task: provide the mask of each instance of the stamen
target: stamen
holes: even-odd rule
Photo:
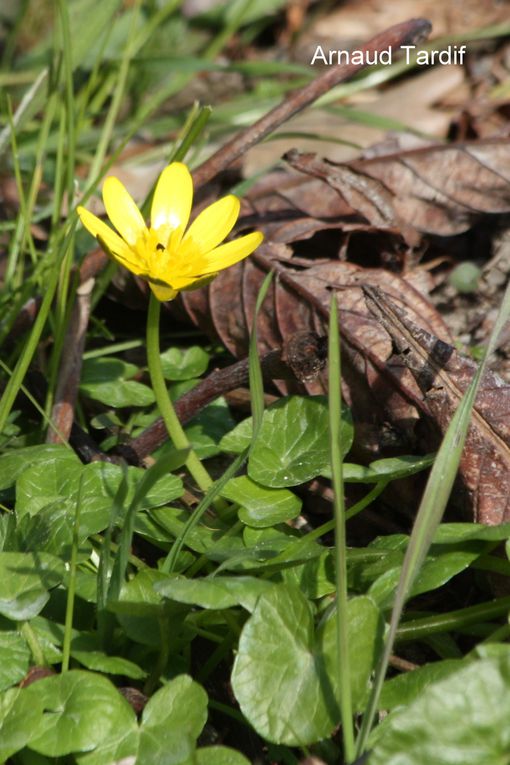
[[[159,243],[156,246],[156,250],[160,251],[164,251],[165,250],[165,246],[163,244]]]

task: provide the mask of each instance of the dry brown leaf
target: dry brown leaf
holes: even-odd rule
[[[510,138],[460,144],[440,145],[350,162],[338,165],[316,157],[290,152],[285,158],[295,168],[314,177],[321,178],[341,195],[353,210],[374,226],[384,229],[399,229],[410,244],[417,244],[422,233],[451,236],[465,231],[484,215],[510,212]]]
[[[367,310],[362,291],[363,284],[377,285],[386,291],[418,321],[446,341],[451,339],[442,319],[425,297],[401,276],[382,269],[367,269],[337,260],[295,265],[284,245],[266,244],[249,260],[220,274],[208,288],[182,294],[182,304],[193,322],[211,336],[217,337],[237,358],[246,356],[249,338],[248,329],[252,322],[257,295],[266,273],[273,268],[277,275],[268,293],[258,321],[259,349],[261,353],[278,347],[296,332],[311,331],[326,335],[331,289],[337,293],[344,350],[343,381],[345,398],[351,407],[357,424],[360,451],[373,456],[383,452],[387,444],[385,440],[391,430],[391,441],[410,448],[414,441],[414,428],[419,417],[416,407],[421,405],[421,395],[410,372],[402,366],[388,375],[386,362],[392,352],[392,344],[386,332]],[[289,382],[281,381],[281,392],[299,391],[317,394],[326,392],[326,379],[324,375],[304,386],[289,388]],[[287,257],[282,259],[282,249]]]
[[[460,475],[467,496],[462,497],[464,506],[475,522],[494,525],[510,520],[510,386],[506,384],[494,373],[488,372],[483,378],[471,421],[460,466]],[[365,288],[372,311],[377,316],[395,344],[400,361],[410,370],[419,386],[431,417],[443,434],[446,430],[455,410],[474,376],[476,365],[472,360],[463,357],[452,347],[410,320],[409,314],[378,290]],[[455,498],[458,505],[460,497],[458,491]]]

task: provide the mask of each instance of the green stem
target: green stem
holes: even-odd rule
[[[47,663],[45,659],[43,650],[33,629],[29,622],[23,622],[18,625],[19,630],[25,639],[30,649],[35,666],[47,666]]]
[[[63,639],[61,673],[67,672],[69,668],[73,625],[73,621],[75,600],[79,542],[79,533],[84,476],[83,472],[80,479],[77,498],[74,521],[70,564],[69,565],[69,581],[66,606],[64,636]]]
[[[451,631],[459,631],[474,624],[506,616],[510,607],[510,595],[495,600],[482,603],[447,613],[420,618],[401,623],[396,634],[398,643],[412,640],[414,641],[424,639],[433,634],[443,633]]]
[[[213,482],[207,471],[191,448],[189,441],[176,414],[174,407],[169,396],[161,366],[159,337],[160,303],[151,292],[150,298],[147,322],[147,352],[148,366],[152,385],[157,404],[170,438],[176,449],[189,449],[189,455],[185,464],[198,486],[203,492],[207,492]]]
[[[328,389],[330,458],[334,499],[335,543],[334,549],[337,591],[336,616],[338,674],[338,683],[340,691],[340,707],[345,761],[353,762],[355,750],[351,685],[351,660],[349,648],[348,619],[347,553],[346,530],[346,519],[343,474],[343,453],[341,441],[341,363],[336,294],[332,293],[330,304],[329,339],[328,346]]]

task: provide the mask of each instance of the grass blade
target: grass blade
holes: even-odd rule
[[[340,703],[345,760],[352,761],[354,754],[354,735],[351,690],[347,607],[348,600],[347,585],[347,557],[343,471],[343,460],[340,440],[341,432],[341,359],[336,296],[333,292],[330,302],[328,349],[328,389],[330,454],[334,503],[335,535],[335,561],[337,592],[336,620]]]

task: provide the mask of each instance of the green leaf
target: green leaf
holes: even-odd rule
[[[196,552],[208,554],[214,560],[224,560],[238,552],[246,550],[242,538],[238,535],[226,535],[232,526],[216,518],[212,521],[199,523],[188,531],[185,538],[185,546]],[[155,521],[176,538],[183,532],[189,519],[189,513],[179,508],[170,507],[151,510],[149,514]]]
[[[510,739],[508,735],[508,721],[510,714],[510,653],[507,646],[506,655],[499,658],[476,661],[450,676],[427,687],[412,704],[391,714],[380,728],[375,730],[371,740],[373,747],[369,761],[371,765],[449,765],[457,763],[464,765],[501,765],[510,761]]]
[[[230,430],[235,424],[225,399],[220,398],[202,410],[190,423],[185,430],[187,436],[194,450],[201,459],[206,459],[216,455],[221,451],[219,444],[224,434]]]
[[[80,538],[83,539],[106,528],[110,521],[113,501],[122,479],[122,469],[117,465],[101,462],[83,465],[77,460],[60,459],[36,464],[26,470],[18,480],[16,488],[16,513],[18,517],[28,514],[33,515],[41,512],[42,508],[48,507],[49,520],[46,525],[49,535],[53,524],[55,529],[63,525],[59,532],[66,543],[72,526],[80,479],[83,474],[80,521]],[[146,509],[162,505],[180,496],[183,490],[181,479],[168,472],[153,485],[142,499],[140,509]],[[127,469],[128,485],[127,504],[133,498],[138,484],[147,472],[140,468],[130,467]],[[44,524],[44,516],[38,523]]]
[[[199,346],[194,346],[184,350],[173,347],[161,354],[161,363],[165,379],[178,381],[191,379],[200,377],[207,369],[209,362],[210,356],[204,349]]]
[[[4,690],[14,685],[22,680],[28,670],[31,657],[31,653],[24,638],[18,632],[12,631],[2,631],[0,634],[0,690]]]
[[[139,761],[143,763],[163,762],[167,765],[182,762],[189,754],[207,719],[207,695],[202,687],[186,675],[181,675],[160,689],[149,701],[142,715]]]
[[[29,743],[35,734],[43,713],[43,702],[36,697],[27,698],[25,692],[19,689],[11,689],[0,695],[0,762],[5,762],[8,757],[24,748]]]
[[[31,619],[39,613],[49,599],[48,590],[52,589],[62,582],[64,574],[64,563],[54,556],[44,553],[24,553],[2,552],[0,556],[0,614],[10,619],[18,621]]]
[[[179,602],[199,606],[206,609],[225,609],[237,605],[242,605],[246,610],[252,611],[260,595],[276,586],[271,582],[253,577],[223,577],[219,576],[208,579],[202,578],[191,579],[175,574],[155,583],[154,589],[166,598]]]
[[[42,444],[40,445],[27,447],[9,452],[0,456],[0,490],[4,490],[14,485],[19,476],[23,475],[29,467],[38,463],[46,463],[50,465],[53,462],[63,465],[67,463],[81,464],[77,456],[71,450],[60,444]]]
[[[80,385],[81,393],[94,400],[99,401],[105,405],[113,407],[146,406],[153,404],[155,400],[152,389],[146,385],[128,379],[138,373],[138,367],[116,358],[100,357],[85,360],[83,367]]]
[[[260,431],[249,457],[248,470],[249,477],[266,486],[277,488],[300,484],[320,474],[330,462],[328,436],[329,431],[327,399],[323,396],[305,397],[293,396],[282,399],[265,411]],[[344,409],[342,419],[342,443],[345,447],[344,456],[352,441],[352,425],[346,409]]]
[[[222,437],[220,444],[221,450],[227,453],[237,454],[241,453],[251,446],[253,429],[252,422],[252,418],[251,417],[242,421],[231,431]]]
[[[123,676],[135,680],[139,680],[143,679],[147,676],[147,672],[142,669],[135,663],[122,657],[114,656],[108,656],[102,652],[98,651],[80,651],[72,649],[71,656],[84,667],[89,670],[106,674]]]
[[[344,481],[355,483],[376,483],[383,480],[388,481],[394,480],[412,475],[429,467],[434,462],[435,454],[422,456],[404,455],[396,457],[377,460],[366,466],[349,463],[343,463]],[[331,471],[327,467],[321,474],[327,477],[331,477]]]
[[[469,542],[464,545],[464,549],[450,549],[446,546],[433,548],[430,555],[426,558],[414,582],[408,597],[410,597],[439,588],[456,575],[465,569],[485,551],[484,543]],[[401,571],[400,567],[386,571],[380,576],[369,589],[369,593],[382,609],[392,607],[396,587],[398,583]]]
[[[336,591],[336,580],[332,553],[328,550],[326,550],[317,557],[302,564],[295,565],[291,567],[284,568],[281,573],[285,582],[296,585],[309,599],[317,599]]]
[[[91,384],[80,384],[80,391],[89,398],[98,401],[106,406],[115,408],[128,407],[143,407],[151,405],[155,402],[154,394],[151,388],[144,384],[134,381],[129,381],[122,380],[114,382]]]
[[[448,544],[450,545],[463,542],[470,540],[489,541],[503,541],[510,538],[510,523],[505,523],[495,526],[490,526],[474,523],[444,523],[439,526],[433,538],[433,544]]]
[[[171,615],[175,629],[177,629],[188,610],[181,606],[164,600],[154,587],[155,583],[167,580],[167,575],[155,569],[146,568],[141,571],[131,580],[123,585],[120,594],[119,600],[109,604],[109,610],[113,611],[129,638],[139,643],[153,647],[159,647],[161,639],[159,617],[166,613]]]
[[[54,502],[40,509],[34,517],[27,514],[21,516],[18,521],[16,530],[17,550],[25,552],[39,552],[43,551],[57,556],[69,559],[73,538],[71,520],[73,516],[73,507],[71,502],[63,500],[59,502]]]
[[[117,656],[110,656],[106,654],[99,648],[97,639],[92,635],[79,635],[72,640],[71,647],[71,655],[75,659],[84,667],[89,670],[115,675],[121,675],[134,679],[143,679],[148,674],[135,663],[123,657]]]
[[[207,716],[207,696],[203,688],[186,675],[180,675],[168,683],[151,697],[144,710],[139,727],[132,723],[125,729],[120,727],[92,753],[77,758],[79,765],[103,765],[124,760],[142,765],[182,765],[186,762],[193,762],[195,743],[205,723]]]
[[[261,596],[242,632],[232,675],[232,686],[243,713],[259,734],[269,741],[295,746],[301,746],[319,741],[330,735],[339,721],[337,659],[335,613],[331,610],[315,630],[312,610],[308,601],[297,588],[280,585]],[[372,668],[375,648],[379,637],[379,612],[370,598],[361,597],[350,600],[348,608],[349,632],[351,636],[351,681],[354,704],[360,705],[368,690],[368,679]]]
[[[34,737],[30,742],[30,748],[41,754],[52,757],[59,757],[76,752],[83,752],[93,750],[104,741],[114,736],[119,729],[128,728],[133,725],[134,714],[130,706],[110,681],[103,677],[85,671],[73,670],[62,674],[45,678],[23,690],[33,703],[41,703],[44,709],[44,713]]]
[[[138,367],[115,357],[104,357],[85,359],[83,363],[80,381],[82,385],[92,385],[100,383],[117,382],[124,379],[129,379],[138,373]]]
[[[380,709],[390,710],[396,707],[408,705],[421,695],[428,686],[451,675],[466,666],[466,660],[456,659],[449,659],[443,661],[431,662],[411,671],[403,673],[386,681],[382,690],[379,703]]]
[[[239,752],[230,748],[222,746],[208,746],[196,750],[192,758],[181,765],[250,765],[249,761]]]
[[[293,493],[284,489],[272,489],[261,486],[246,476],[231,479],[222,491],[222,496],[240,505],[239,518],[245,524],[260,528],[271,526],[298,517],[301,507],[301,500]]]

